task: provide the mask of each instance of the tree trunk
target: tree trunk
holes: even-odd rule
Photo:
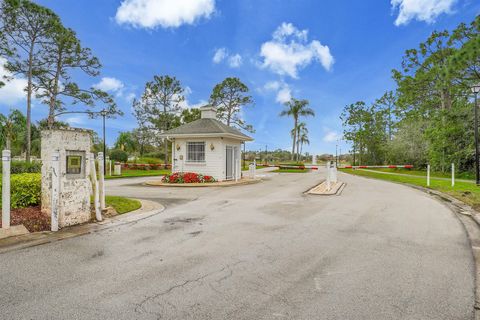
[[[294,121],[294,131],[292,150],[291,159],[293,162],[295,155],[296,138],[297,134],[297,122],[298,120],[295,116]]]
[[[6,141],[6,150],[11,150],[11,140],[12,140],[10,135],[8,135]]]
[[[26,162],[29,163],[31,155],[31,109],[32,91],[33,65],[32,67],[33,61],[33,50],[34,42],[31,43],[29,54],[27,82],[27,99],[26,122]]]

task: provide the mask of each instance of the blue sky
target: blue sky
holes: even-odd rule
[[[311,144],[303,149],[312,153],[335,153],[336,139],[341,139],[342,130],[339,116],[344,105],[360,100],[371,101],[394,87],[391,77],[391,69],[399,67],[403,53],[407,49],[415,47],[434,30],[451,29],[461,22],[471,22],[480,11],[480,2],[472,0],[343,0],[329,1],[307,0],[84,0],[40,0],[36,2],[54,10],[62,19],[64,24],[76,31],[84,46],[90,47],[103,64],[102,74],[96,79],[79,77],[78,81],[84,86],[96,85],[114,94],[118,104],[125,113],[124,117],[107,121],[107,144],[112,145],[119,131],[133,130],[137,124],[131,113],[131,98],[141,95],[145,83],[157,75],[175,75],[188,90],[186,107],[197,106],[208,100],[213,86],[228,76],[239,77],[249,88],[256,104],[245,108],[243,118],[256,129],[253,143],[247,144],[247,149],[281,148],[290,149],[292,120],[278,116],[283,107],[282,102],[291,96],[309,100],[317,116],[305,119],[309,128]],[[0,90],[0,112],[5,113],[13,106],[25,111],[25,100],[22,93],[23,79],[16,79]],[[73,126],[91,128],[101,133],[101,120],[91,120],[75,115],[62,118]],[[36,100],[32,112],[35,121],[47,116],[47,108]],[[349,147],[342,140],[340,144],[344,152]]]

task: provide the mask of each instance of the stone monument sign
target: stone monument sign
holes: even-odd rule
[[[91,137],[91,131],[83,129],[67,128],[42,131],[41,138],[42,180],[42,210],[50,215],[52,207],[52,174],[54,174],[52,167],[52,162],[56,160],[58,155],[59,182],[58,186],[58,227],[63,227],[86,222],[91,219],[91,207],[90,198],[92,185],[89,179],[90,169],[88,158],[90,154],[92,144]]]

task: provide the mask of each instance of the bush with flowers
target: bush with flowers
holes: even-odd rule
[[[167,183],[209,183],[217,181],[211,176],[190,172],[175,172],[177,173],[168,174],[164,176],[162,182]]]

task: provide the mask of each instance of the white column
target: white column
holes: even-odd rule
[[[455,183],[455,166],[453,162],[451,165],[451,171],[452,175],[451,177],[452,181],[451,186],[454,187]]]
[[[2,229],[10,229],[10,198],[11,194],[10,189],[10,178],[11,150],[3,150],[2,153]]]
[[[60,155],[59,151],[55,151],[52,155],[51,174],[52,187],[51,198],[51,231],[58,231],[59,227],[59,209],[60,175],[60,160],[59,162]]]
[[[108,175],[111,176],[112,176],[112,167],[111,162],[109,156],[106,157],[106,161],[108,164]]]
[[[104,173],[104,158],[103,152],[99,152],[98,155],[99,178],[99,187],[100,205],[100,209],[103,210],[106,208],[105,201],[105,192]]]
[[[427,168],[427,186],[430,186],[430,166],[428,163]]]
[[[95,161],[94,154],[90,152],[90,157],[91,175],[92,185],[94,193],[94,204],[96,216],[97,221],[102,221],[102,217],[100,208],[99,197],[99,186],[97,180],[96,170],[95,165]]]

